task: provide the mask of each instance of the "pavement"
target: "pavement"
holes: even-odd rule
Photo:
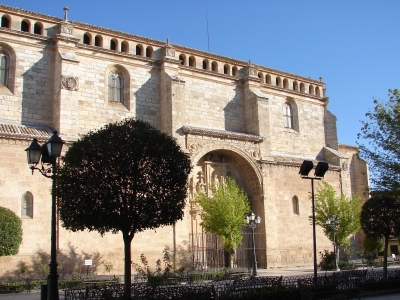
[[[282,269],[258,269],[259,276],[269,276],[273,277],[278,276],[302,276],[313,275],[313,268],[302,268],[298,268]],[[0,300],[40,300],[41,296],[40,291],[34,291],[30,293],[25,292],[17,293],[0,294]],[[361,298],[364,300],[400,300],[400,292],[399,294],[381,295],[366,297]],[[64,291],[60,291],[60,295],[59,300],[65,300]],[[324,273],[326,272],[319,271],[318,274]],[[375,268],[376,271],[382,268]],[[329,273],[333,271],[329,271],[325,273]]]

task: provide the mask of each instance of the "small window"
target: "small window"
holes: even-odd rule
[[[294,196],[292,199],[292,201],[293,213],[297,215],[300,215],[299,208],[299,200],[297,196]]]
[[[202,65],[204,70],[209,70],[209,62],[206,58],[204,61],[203,59],[203,64]]]
[[[214,72],[218,72],[218,66],[217,62],[213,61],[215,62],[212,62],[212,71]]]
[[[8,86],[9,68],[9,57],[4,53],[0,51],[0,86]]]
[[[121,43],[121,52],[128,53],[129,51],[129,46],[128,42],[124,41]]]
[[[194,67],[196,67],[196,62],[195,57],[191,56],[189,58],[189,66]]]
[[[121,103],[123,102],[123,98],[122,94],[123,90],[123,82],[121,74],[117,72],[111,72],[109,76],[109,85],[108,83],[109,89],[109,102],[114,102]]]
[[[228,64],[225,64],[224,67],[224,74],[229,75],[230,75],[230,68]]]
[[[180,54],[179,56],[180,64],[182,65],[186,65],[186,56],[184,54]]]
[[[282,78],[278,77],[276,79],[276,86],[281,87],[281,79]]]
[[[114,39],[113,38],[110,42],[110,49],[113,50],[117,50],[117,41]]]
[[[151,58],[153,57],[153,48],[150,46],[149,45],[146,49],[146,57]]]
[[[316,86],[315,91],[316,96],[320,96],[320,89],[321,88],[317,87]]]
[[[232,69],[232,75],[236,77],[238,76],[238,69],[235,65]]]
[[[284,126],[286,128],[294,128],[293,125],[293,113],[291,105],[289,103],[285,103],[283,106],[283,110]]]
[[[28,32],[30,31],[30,24],[28,20],[23,20],[21,23],[21,31]]]
[[[102,37],[98,35],[96,36],[95,37],[95,46],[102,47],[102,42],[103,44]]]
[[[34,26],[34,34],[37,34],[42,35],[42,29],[43,27],[41,23],[40,22],[36,22]]]
[[[8,16],[4,15],[3,17],[2,15],[1,22],[1,27],[10,28],[10,18]]]
[[[139,44],[140,45],[136,45],[136,55],[142,56],[143,50],[143,46]]]
[[[90,45],[90,35],[87,33],[85,33],[83,37],[83,44]]]
[[[258,74],[258,78],[262,79],[264,77],[262,72],[259,72]]]
[[[300,83],[300,91],[304,93],[305,91],[305,87],[304,83]]]
[[[28,192],[27,192],[23,195],[22,200],[22,205],[21,209],[22,211],[21,213],[22,217],[34,218],[33,217],[33,197],[32,193]]]
[[[298,85],[297,81],[294,81],[293,84],[293,90],[298,91]]]
[[[288,86],[288,80],[285,78],[283,81],[283,88],[286,88],[287,90]]]
[[[268,73],[265,77],[265,81],[267,84],[271,84],[271,77]]]

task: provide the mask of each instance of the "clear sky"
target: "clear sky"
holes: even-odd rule
[[[69,7],[68,19],[155,39],[165,41],[169,38],[171,43],[208,51],[206,10],[207,10],[210,46],[210,52],[246,61],[251,59],[253,63],[295,74],[316,79],[323,77],[329,99],[328,109],[338,117],[337,124],[339,142],[356,146],[357,135],[361,127],[360,120],[365,118],[365,114],[373,105],[373,97],[386,99],[388,89],[400,88],[399,76],[400,64],[399,54],[400,0],[275,0],[241,0],[214,0],[210,1],[182,0],[154,0],[150,1],[122,0],[106,1],[79,0],[52,1],[36,0],[0,0],[0,3],[53,16],[64,18],[63,6]]]

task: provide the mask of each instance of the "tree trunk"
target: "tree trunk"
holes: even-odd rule
[[[388,245],[389,237],[387,237],[385,236],[384,253],[383,270],[383,278],[386,279],[387,279],[387,261]]]
[[[130,298],[131,296],[131,269],[132,265],[131,256],[131,242],[133,238],[134,234],[130,235],[128,234],[130,233],[123,232],[124,248],[125,261],[124,268],[124,294],[126,298]]]
[[[232,249],[229,253],[230,263],[230,267],[233,268],[234,268],[234,264],[236,255],[236,249]]]

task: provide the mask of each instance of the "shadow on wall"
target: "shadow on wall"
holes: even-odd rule
[[[80,255],[77,251],[77,248],[73,246],[69,242],[69,249],[66,253],[62,252],[57,252],[58,274],[65,275],[86,274],[88,270],[90,275],[99,271],[99,267],[103,264],[102,256],[99,252],[89,253],[82,252]],[[39,250],[36,256],[31,259],[32,263],[30,264],[21,261],[17,266],[16,271],[8,272],[3,276],[46,276],[49,272],[50,254],[42,250]],[[92,265],[88,269],[84,261],[89,259],[92,259]]]

